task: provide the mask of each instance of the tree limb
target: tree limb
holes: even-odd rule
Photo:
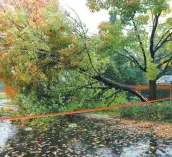
[[[147,98],[146,98],[133,88],[131,86],[123,84],[118,83],[107,78],[99,75],[98,75],[92,78],[94,78],[95,79],[104,83],[104,84],[116,89],[121,89],[125,91],[127,91],[131,93],[132,93],[138,97],[143,101],[147,101]]]

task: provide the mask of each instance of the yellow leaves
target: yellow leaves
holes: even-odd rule
[[[107,40],[108,41],[113,40],[114,36],[113,38],[112,31],[113,27],[110,23],[106,22],[102,22],[99,26],[99,34],[101,38]]]
[[[13,44],[16,38],[15,34],[15,30],[12,30],[12,29],[8,31],[6,37],[7,44],[10,46]]]
[[[58,54],[62,57],[68,58],[73,54],[76,52],[77,52],[77,46],[76,48],[75,44],[71,43],[73,44],[68,45],[68,48],[65,48],[57,51]]]
[[[101,38],[106,40],[109,41],[113,40],[113,38],[114,38],[112,34],[108,33],[106,34],[102,32],[99,34]]]
[[[8,54],[6,53],[2,54],[2,56],[0,58],[4,60],[5,62],[8,58]]]
[[[165,60],[166,59],[161,59],[161,61],[160,61],[162,64],[163,69],[164,68],[168,65],[168,66],[172,66],[172,62],[169,62],[163,63]]]
[[[39,74],[40,79],[47,79],[46,75],[42,73]]]
[[[36,72],[40,69],[35,65],[31,67],[31,71],[34,72]]]
[[[167,27],[169,27],[169,29],[172,25],[172,17],[168,17],[170,18],[167,18],[165,22]]]
[[[60,56],[60,64],[64,64],[65,59],[66,58],[62,56],[61,58]]]
[[[0,61],[2,62],[3,61],[7,61],[8,57],[8,54],[6,53],[2,50],[0,50]]]
[[[69,47],[69,49],[74,49],[75,47],[75,45],[74,44],[70,44]]]
[[[22,21],[20,20],[18,20],[14,22],[18,25],[21,25],[22,23]]]
[[[99,33],[99,34],[101,38],[105,39],[106,34],[102,32]]]
[[[36,26],[36,25],[34,21],[32,20],[34,19],[29,18],[28,21],[29,26],[33,27],[34,29]]]
[[[90,9],[91,10],[95,10],[96,8],[96,3],[92,3],[94,2],[87,4],[87,5]]]
[[[130,7],[135,6],[139,4],[139,0],[129,0],[123,3],[125,4],[122,4],[126,7]]]
[[[111,30],[112,29],[112,25],[107,22],[104,22],[100,23],[100,25],[98,27],[100,31],[103,30]]]
[[[150,15],[141,15],[136,18],[136,19],[138,23],[143,25],[147,24],[148,21],[150,17],[148,16]]]
[[[4,29],[5,25],[7,26],[6,23],[7,25],[7,20],[6,22],[4,11],[0,11],[0,30],[6,29],[5,28]]]
[[[70,64],[71,67],[79,67],[80,66],[80,62],[76,61],[72,61]]]
[[[13,40],[10,36],[8,39],[7,37],[7,43],[8,45],[12,45],[13,44]]]
[[[32,64],[31,62],[27,61],[25,64],[25,65],[27,68],[31,68]]]
[[[26,74],[20,74],[19,79],[21,81],[26,82],[24,83],[29,83],[30,81],[30,77]]]
[[[2,50],[0,50],[0,57],[4,55],[5,52]]]
[[[167,8],[167,9],[162,11],[161,16],[165,16],[171,13],[172,11],[172,9],[171,8]]]
[[[70,54],[64,49],[60,50],[56,53],[58,53],[60,54],[60,56],[64,57],[68,57]]]
[[[92,42],[88,40],[87,39],[86,44],[87,46],[91,46],[92,44]]]
[[[73,37],[74,36],[68,35],[63,35],[62,40],[65,41],[70,41]]]
[[[106,35],[105,38],[106,39],[109,41],[113,40],[113,38],[114,38],[112,34],[111,35],[110,33]]]

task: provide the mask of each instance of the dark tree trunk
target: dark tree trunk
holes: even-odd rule
[[[125,91],[127,91],[133,94],[138,97],[143,101],[147,101],[147,99],[145,97],[132,87],[128,85],[118,83],[105,77],[98,75],[99,76],[95,76],[94,79],[95,79],[102,82],[106,85],[113,88],[117,89],[121,89]]]
[[[156,92],[156,80],[149,80],[149,100],[156,100],[156,95],[157,97]]]

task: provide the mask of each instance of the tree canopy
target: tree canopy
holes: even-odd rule
[[[99,27],[99,34],[91,37],[87,35],[87,30],[76,13],[77,19],[73,18],[70,14],[61,8],[55,0],[31,0],[27,1],[23,0],[16,1],[8,3],[4,3],[0,10],[0,75],[1,79],[16,88],[20,95],[22,94],[26,99],[35,103],[39,106],[43,105],[51,111],[55,109],[60,110],[73,110],[80,107],[85,104],[89,107],[96,105],[110,105],[114,102],[122,102],[128,91],[138,97],[143,101],[147,100],[145,97],[129,85],[131,79],[135,80],[138,76],[142,79],[138,79],[133,83],[142,83],[145,78],[142,72],[146,73],[149,82],[154,81],[168,69],[171,62],[172,53],[171,50],[171,18],[166,18],[160,23],[160,16],[164,16],[168,13],[169,7],[167,2],[159,3],[155,2],[141,3],[138,1],[88,1],[88,5],[93,12],[103,8],[110,9],[111,19],[109,22],[102,22]],[[35,106],[34,110],[38,110]]]
[[[101,84],[93,78],[96,73],[93,67],[103,72],[106,68],[106,66],[109,62],[108,57],[104,58],[96,54],[90,43],[87,39],[86,32],[81,21],[73,18],[65,11],[61,9],[56,1],[51,0],[49,1],[45,1],[41,0],[37,1],[29,0],[31,1],[17,1],[17,3],[4,4],[1,9],[0,20],[1,20],[0,29],[1,38],[0,43],[1,51],[0,55],[1,79],[11,85],[17,88],[19,93],[24,94],[24,96],[31,97],[29,101],[39,102],[57,109],[63,109],[67,103],[73,101],[77,104],[81,101],[85,101],[84,94],[86,94],[85,97],[96,97],[100,90],[96,91],[92,90],[89,94],[86,87],[98,86]],[[90,59],[94,62],[94,66],[90,63]],[[115,91],[113,89],[110,93]],[[80,97],[82,94],[82,100]],[[103,93],[98,95],[103,95]]]

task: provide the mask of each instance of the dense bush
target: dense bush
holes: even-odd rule
[[[159,118],[162,119],[172,119],[172,104],[169,103],[171,102],[163,104],[158,105],[158,110]]]
[[[171,119],[172,117],[172,106],[168,100],[167,102],[151,104],[147,105],[136,106],[132,107],[128,107],[120,109],[120,116],[123,118],[129,118],[141,120],[164,120]]]
[[[57,112],[54,105],[50,106],[49,106],[46,104],[45,104],[44,100],[36,101],[35,97],[31,94],[27,96],[27,97],[22,94],[19,95],[17,95],[17,96],[14,100],[13,98],[13,103],[19,106],[20,109],[19,112],[15,112],[11,114],[13,114],[13,116],[30,115],[37,115],[41,114],[52,113],[54,109],[54,112]],[[46,127],[48,124],[49,123],[53,122],[62,117],[48,117],[44,118],[30,119],[23,122],[26,125],[32,126],[33,125],[38,127],[41,126],[42,128],[42,126]]]

